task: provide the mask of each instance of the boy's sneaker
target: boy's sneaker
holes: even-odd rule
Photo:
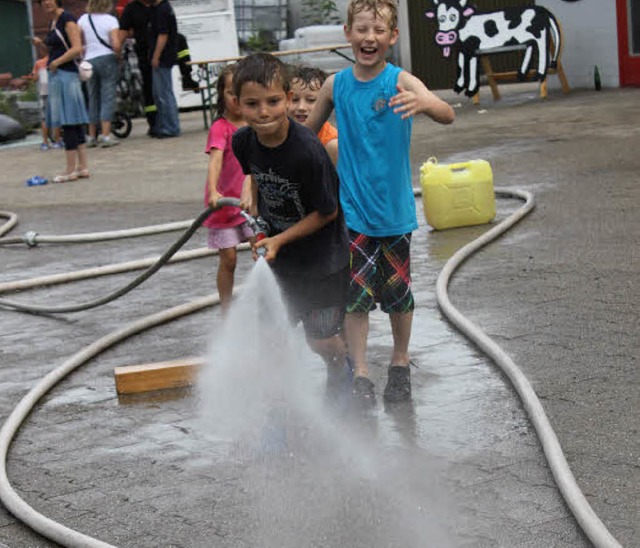
[[[62,141],[53,142],[50,148],[57,149],[65,148],[64,147],[64,142]]]
[[[41,151],[45,151],[49,150],[50,146],[46,143],[41,143],[40,148]]]
[[[411,399],[411,389],[410,366],[388,366],[388,379],[383,396],[386,401],[393,402],[407,401],[407,400]]]
[[[110,134],[111,135],[104,136],[101,140],[101,147],[103,148],[107,148],[115,146],[119,144],[120,144],[119,140],[115,138],[116,137]]]
[[[97,141],[95,137],[88,136],[86,140],[86,147],[89,148],[93,148],[97,147]]]

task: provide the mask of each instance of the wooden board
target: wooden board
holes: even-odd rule
[[[203,363],[203,358],[184,358],[179,360],[115,367],[114,373],[117,394],[130,394],[160,390],[185,387],[192,385],[199,369]]]

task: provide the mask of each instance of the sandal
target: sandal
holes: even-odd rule
[[[363,403],[375,403],[374,383],[368,378],[363,376],[358,376],[354,378],[353,384],[352,395]]]
[[[86,168],[85,169],[77,170],[76,170],[75,174],[77,175],[77,178],[88,178],[90,177],[90,173],[88,169]]]
[[[53,180],[54,183],[61,183],[78,180],[78,176],[77,172],[73,172],[69,174],[63,174],[55,176]]]

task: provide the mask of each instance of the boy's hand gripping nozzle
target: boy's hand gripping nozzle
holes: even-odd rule
[[[258,242],[268,236],[269,229],[268,225],[265,220],[260,217],[254,217],[250,215],[245,211],[241,211],[242,216],[246,219],[249,226],[254,233],[255,237],[255,241]],[[266,255],[267,251],[266,247],[261,247],[256,250],[258,256],[264,257]]]

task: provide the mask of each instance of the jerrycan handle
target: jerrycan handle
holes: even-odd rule
[[[463,162],[461,163],[451,164],[449,167],[451,171],[464,171],[469,169],[469,162]]]

